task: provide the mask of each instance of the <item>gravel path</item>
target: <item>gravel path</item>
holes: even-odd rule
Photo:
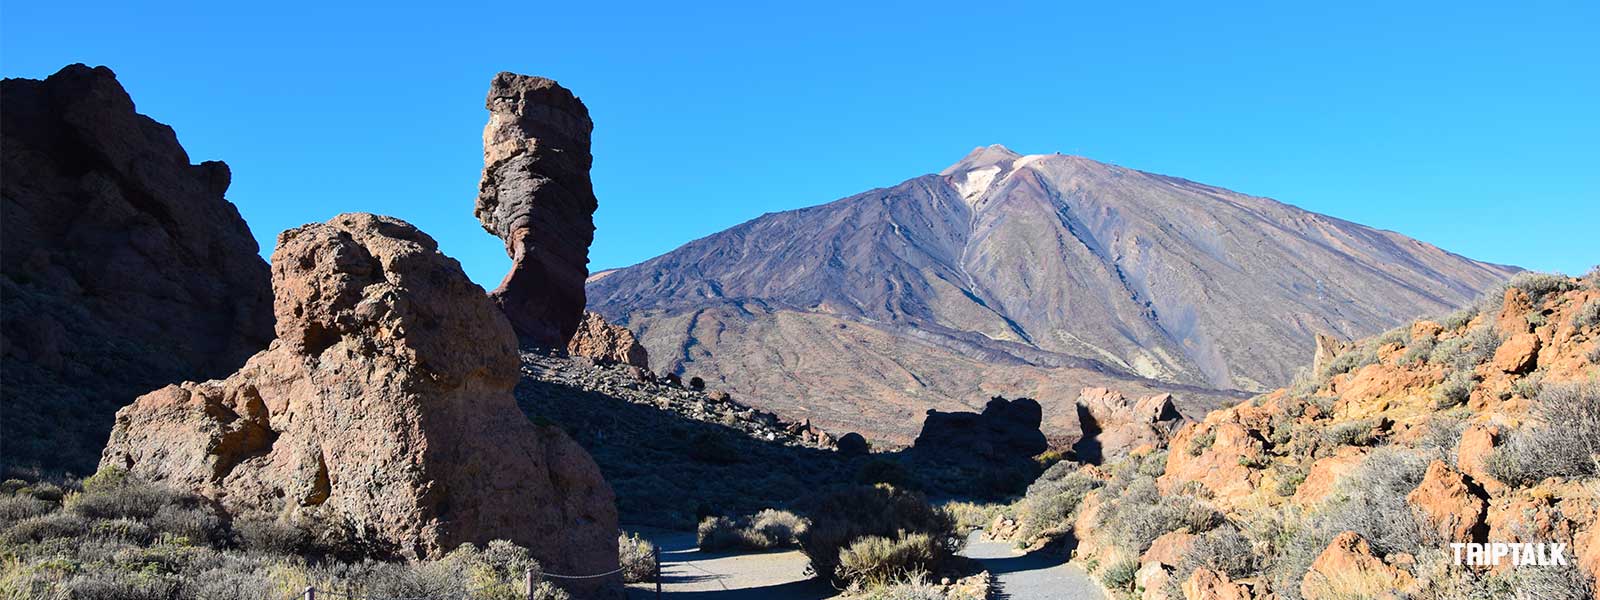
[[[716,600],[821,600],[835,597],[838,593],[824,582],[806,577],[807,558],[797,550],[754,553],[711,553],[698,551],[693,532],[641,532],[660,548],[662,563],[662,597],[677,600],[707,599]],[[1076,566],[1065,564],[1063,558],[1038,553],[1025,555],[1017,552],[1011,543],[982,541],[976,532],[970,539],[963,554],[982,563],[996,577],[996,598],[1007,600],[1106,600],[1100,587]],[[630,600],[648,600],[655,597],[655,584],[632,584],[627,593]]]
[[[699,599],[820,600],[836,596],[837,592],[824,582],[808,578],[805,572],[809,561],[798,551],[784,551],[749,553],[709,553],[696,549],[696,535],[690,532],[641,532],[660,548],[662,564],[662,597],[677,600]],[[655,584],[633,584],[628,591],[630,600],[647,600],[655,597]]]
[[[994,577],[996,583],[995,598],[1017,600],[1105,600],[1106,598],[1099,585],[1094,582],[1080,568],[1065,563],[1065,557],[1046,555],[1042,553],[1020,554],[1010,542],[982,541],[979,534],[975,532],[969,539],[963,554],[980,562]]]

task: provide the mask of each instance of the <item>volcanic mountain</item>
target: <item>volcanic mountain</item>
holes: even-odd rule
[[[1411,238],[1208,185],[1060,154],[1022,156],[999,145],[978,148],[943,171],[814,207],[768,214],[631,267],[595,274],[587,285],[589,308],[639,333],[656,366],[701,377],[751,404],[838,430],[860,430],[877,439],[903,443],[915,434],[926,409],[972,410],[995,395],[1036,397],[1044,405],[1047,430],[1076,434],[1075,398],[1083,386],[1105,386],[1133,396],[1166,390],[1194,416],[1246,394],[1286,384],[1313,351],[1317,332],[1352,339],[1461,305],[1519,269],[1473,261]]]

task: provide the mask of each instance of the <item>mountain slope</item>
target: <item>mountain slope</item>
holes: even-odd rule
[[[1365,336],[1413,317],[1460,305],[1517,269],[1472,261],[1410,238],[1202,184],[1063,155],[1019,155],[999,146],[981,147],[944,171],[812,208],[769,214],[640,264],[590,278],[590,308],[639,332],[658,365],[720,381],[753,403],[836,428],[858,429],[900,442],[915,431],[925,408],[974,408],[992,393],[1039,395],[1049,423],[1063,427],[1076,418],[1068,407],[1082,385],[1104,385],[1133,394],[1170,389],[1192,405],[1214,405],[1245,392],[1285,384],[1313,347],[1313,333]]]

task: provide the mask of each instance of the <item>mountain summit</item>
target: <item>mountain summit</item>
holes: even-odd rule
[[[1132,395],[1168,390],[1195,409],[1287,383],[1313,349],[1315,333],[1354,338],[1460,305],[1518,269],[1473,261],[1407,237],[1211,186],[1062,154],[1022,155],[996,145],[980,147],[943,171],[814,207],[766,215],[588,282],[590,308],[638,332],[658,365],[718,382],[755,404],[836,428],[857,429],[899,442],[914,434],[925,409],[974,409],[992,395],[1032,395],[1042,400],[1048,426],[1065,427],[1077,420],[1072,403],[1081,386],[1107,386]]]

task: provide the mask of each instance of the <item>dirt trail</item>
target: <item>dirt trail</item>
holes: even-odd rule
[[[819,600],[836,597],[838,592],[824,582],[809,578],[806,572],[807,560],[798,550],[753,553],[703,552],[697,550],[695,534],[679,532],[643,532],[660,549],[662,562],[662,597],[680,600],[703,598],[717,600]],[[1063,558],[1038,554],[1019,554],[1009,542],[985,542],[973,533],[963,554],[980,562],[994,575],[997,585],[996,598],[1011,600],[1105,600],[1102,590],[1082,570],[1064,563]],[[655,597],[655,584],[629,585],[629,600],[647,600]]]

